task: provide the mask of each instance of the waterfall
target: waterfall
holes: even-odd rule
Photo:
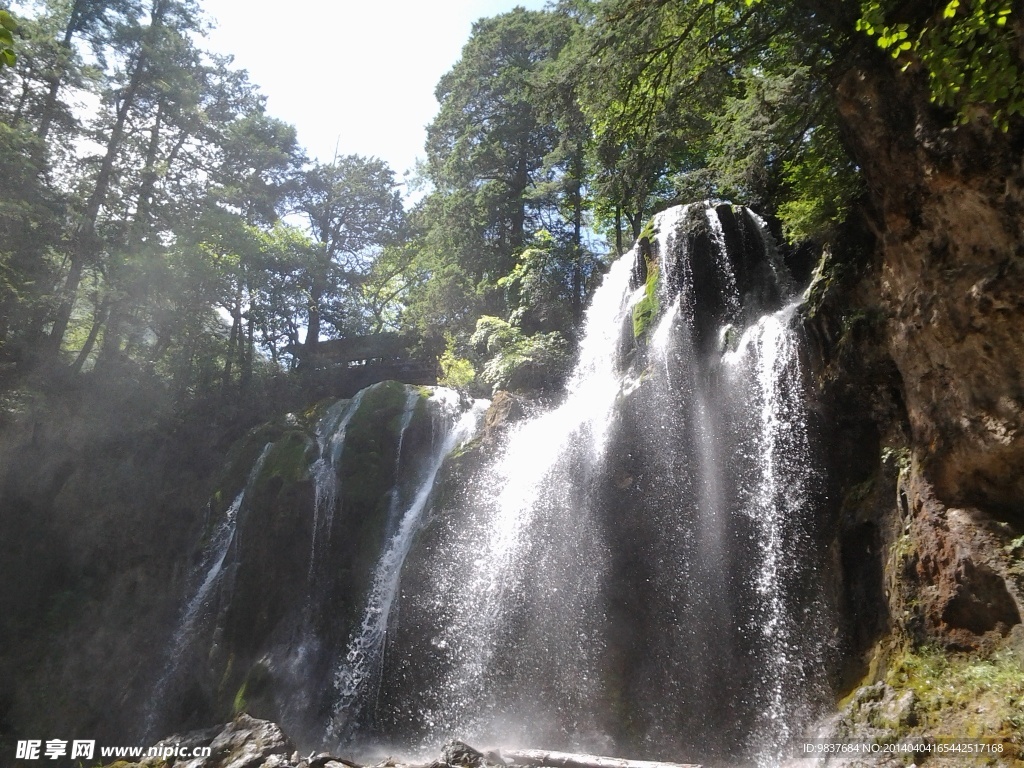
[[[400,507],[400,495],[397,488],[393,490],[387,542],[375,568],[371,586],[361,620],[335,673],[334,683],[338,694],[327,733],[334,738],[350,730],[358,721],[378,685],[388,624],[398,590],[402,566],[422,522],[422,517],[442,465],[451,452],[475,434],[489,401],[477,400],[469,409],[464,409],[458,392],[444,388],[436,388],[430,398],[435,426],[429,462],[410,502],[400,516],[396,514]],[[411,406],[402,426],[403,436],[411,417]]]
[[[340,400],[330,406],[319,421],[315,430],[319,454],[311,469],[315,485],[314,516],[309,563],[309,578],[311,589],[316,578],[316,569],[323,556],[321,549],[325,546],[317,542],[329,541],[337,504],[338,484],[338,469],[347,428],[353,416],[358,410],[365,390],[361,390],[350,400]],[[411,417],[411,406],[408,410]]]
[[[562,401],[510,427],[491,458],[471,474],[464,493],[445,501],[406,559],[401,613],[393,621],[378,696],[377,737],[425,747],[455,735],[475,743],[629,752],[665,759],[750,759],[774,765],[795,728],[821,701],[827,617],[820,585],[813,582],[812,524],[820,488],[803,389],[794,305],[782,307],[793,288],[762,221],[745,209],[706,203],[670,209],[655,218],[655,237],[613,263],[585,316],[578,361]],[[657,270],[657,304],[663,311],[645,338],[633,339],[633,315],[647,299],[641,247]]]
[[[759,597],[755,626],[762,636],[766,661],[759,682],[767,694],[755,729],[764,740],[782,744],[793,734],[789,708],[800,703],[800,692],[814,685],[804,661],[821,661],[822,647],[815,648],[816,622],[800,615],[795,598],[801,582],[814,577],[806,562],[812,544],[802,517],[810,507],[816,473],[807,432],[808,424],[800,365],[798,338],[793,329],[797,303],[765,316],[745,332],[735,351],[724,355],[727,374],[733,385],[750,393],[757,468],[756,481],[744,511],[756,522],[758,558],[754,586]],[[825,612],[820,594],[805,604],[820,616]],[[761,764],[771,764],[778,754],[767,754]]]
[[[504,686],[497,678],[520,678],[528,673],[531,660],[500,668],[493,662],[505,646],[517,644],[516,632],[559,638],[537,662],[554,667],[584,662],[583,668],[593,666],[599,653],[601,610],[596,604],[603,546],[589,520],[570,514],[572,509],[586,510],[586,504],[577,504],[581,479],[600,465],[620,384],[615,358],[607,353],[618,346],[621,325],[630,312],[630,263],[624,259],[613,266],[588,310],[580,355],[563,404],[513,428],[497,460],[473,477],[468,519],[444,520],[445,542],[432,553],[440,559],[425,576],[436,583],[437,591],[424,599],[447,615],[447,620],[430,639],[431,652],[447,659],[448,673],[431,688],[439,700],[419,709],[428,727],[437,733],[475,733],[490,736],[489,724],[497,706],[488,700],[490,689]],[[598,676],[579,678],[564,686],[561,677],[551,675],[561,694],[581,703],[598,683]],[[551,577],[527,600],[532,568],[551,569]],[[567,562],[560,558],[545,559],[543,549],[554,542],[572,549]],[[512,613],[522,617],[513,630],[508,620]],[[534,718],[523,717],[523,728],[530,728]],[[526,699],[518,701],[521,714],[527,710]],[[512,686],[527,694],[525,682]],[[406,606],[411,612],[422,608],[420,603]],[[562,621],[571,616],[573,627]]]
[[[807,396],[795,289],[764,222],[745,208],[703,202],[659,212],[649,235],[611,265],[584,316],[576,363],[562,396],[487,434],[469,450],[460,447],[475,435],[485,407],[444,388],[424,389],[384,381],[320,412],[320,418],[294,416],[255,432],[242,455],[254,455],[259,435],[276,434],[249,472],[247,482],[210,536],[169,650],[173,659],[160,682],[173,706],[258,707],[276,716],[302,742],[435,753],[438,744],[455,737],[480,745],[539,747],[677,761],[773,766],[828,699],[825,670],[833,619],[818,573],[826,555],[814,547],[825,488]],[[198,671],[185,681],[183,657]]]
[[[208,621],[217,615],[213,601],[225,577],[225,564],[234,543],[243,505],[255,482],[272,447],[272,443],[266,443],[249,473],[244,485],[225,512],[223,518],[212,533],[202,561],[195,572],[203,577],[191,597],[185,604],[168,647],[167,661],[155,689],[162,692],[175,682],[180,675],[187,652],[196,639],[202,621]],[[157,720],[162,714],[160,706],[163,701],[161,695],[151,698],[149,708],[145,716],[144,733],[152,735],[156,732]]]

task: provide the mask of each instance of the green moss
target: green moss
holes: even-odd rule
[[[654,217],[652,217],[646,221],[638,237],[638,242],[647,239],[649,242],[654,240],[656,233],[654,221]]]
[[[911,558],[916,552],[916,546],[912,537],[908,533],[904,533],[896,539],[893,545],[893,560],[897,563],[902,563],[906,560]]]
[[[276,423],[266,423],[255,428],[231,447],[224,463],[224,467],[216,483],[215,490],[211,498],[212,510],[212,523],[215,528],[216,522],[238,494],[244,487],[254,464],[268,442],[273,442],[279,438],[283,430],[283,425]]]
[[[315,459],[315,444],[306,433],[295,430],[286,433],[273,444],[264,462],[260,476],[260,481],[276,477],[287,483],[300,482],[308,478],[310,462]]]
[[[660,270],[657,262],[649,258],[645,257],[647,265],[647,278],[644,291],[644,296],[633,308],[632,318],[634,339],[640,339],[646,335],[660,310],[660,303],[658,297],[658,288],[660,277]]]
[[[272,678],[269,668],[262,662],[258,662],[251,667],[236,693],[233,700],[232,711],[234,717],[244,712],[260,716],[268,715],[270,710],[265,706],[266,696],[269,690]],[[267,712],[259,712],[260,708],[269,710]],[[264,706],[260,707],[263,701]]]
[[[325,415],[330,408],[340,401],[334,398],[321,400],[301,412],[300,419],[301,423],[307,426],[310,431],[315,430],[316,426]],[[345,402],[350,402],[346,399]]]
[[[1004,549],[1009,555],[1018,559],[1024,559],[1024,536],[1021,536],[1014,539],[1007,544]]]
[[[452,461],[471,454],[482,447],[484,442],[483,436],[478,434],[465,442],[455,447],[445,460]]]
[[[390,381],[374,385],[365,391],[358,409],[353,415],[347,427],[341,461],[341,488],[345,503],[363,510],[386,510],[387,492],[393,485],[399,434],[408,396],[408,389],[401,383]]]
[[[247,685],[247,682],[243,682],[236,694],[234,698],[232,711],[234,717],[247,711],[248,704],[245,697]]]
[[[354,622],[382,547],[385,527],[397,481],[399,438],[410,392],[418,395],[408,433],[410,439],[420,428],[420,419],[429,419],[424,393],[411,390],[403,384],[391,381],[377,384],[364,391],[358,409],[352,416],[347,427],[339,467],[339,516],[337,520],[337,535],[344,538],[344,546],[347,552],[342,575],[349,583],[349,602],[337,608],[345,620]]]
[[[1024,728],[1024,663],[1008,648],[986,657],[969,654],[951,654],[939,648],[924,647],[905,651],[893,659],[885,681],[898,692],[913,691],[915,698],[916,730],[936,736],[1019,738]]]

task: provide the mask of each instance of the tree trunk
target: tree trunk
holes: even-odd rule
[[[157,179],[156,166],[164,107],[162,99],[157,106],[157,110],[151,130],[144,165],[141,174],[141,180],[137,199],[131,246],[140,244],[145,233]]]
[[[121,308],[117,302],[113,302],[107,311],[106,328],[98,362],[98,366],[105,366],[118,358],[121,351],[123,316]]]
[[[573,165],[574,184],[573,191],[573,243],[574,253],[572,283],[572,312],[574,323],[579,324],[583,311],[583,263],[582,230],[583,203],[582,199],[583,157],[583,148],[581,144],[577,144]]]
[[[232,373],[235,349],[240,332],[241,312],[239,305],[240,301],[236,295],[236,302],[232,308],[232,322],[222,379],[222,388],[225,392],[229,389]]]
[[[620,205],[615,205],[615,225],[616,247],[617,256],[621,256],[624,252],[623,248],[622,231],[622,213]]]
[[[37,136],[45,143],[55,115],[58,95],[66,70],[62,70],[46,78],[46,81],[49,85],[40,120],[40,124],[37,130]],[[71,44],[81,19],[83,6],[86,0],[74,0],[63,38],[60,43],[61,48],[67,55],[71,55]]]
[[[319,342],[319,338],[321,331],[321,325],[320,306],[323,296],[324,291],[323,287],[318,279],[314,279],[311,287],[308,310],[308,319],[307,332],[305,338],[305,345],[307,354],[313,353]]]
[[[243,392],[248,388],[252,380],[253,366],[254,334],[254,324],[252,320],[251,309],[251,304],[246,325],[246,333],[243,342],[240,338],[241,370],[240,388]]]
[[[105,299],[97,308],[94,317],[93,323],[89,334],[72,367],[72,373],[77,374],[81,371],[97,340],[100,331],[105,321],[109,306],[109,301]]]
[[[96,223],[112,182],[114,166],[124,138],[126,122],[146,73],[148,61],[145,46],[140,46],[137,53],[134,69],[117,111],[114,123],[93,191],[86,205],[82,220],[74,235],[70,258],[71,266],[62,291],[62,296],[54,316],[54,322],[47,346],[52,353],[58,352],[69,323],[86,264],[94,258],[97,251]],[[161,0],[155,0],[153,8],[151,28],[161,26],[164,6]]]
[[[510,258],[521,251],[525,244],[525,229],[526,207],[525,193],[529,185],[529,176],[526,157],[526,150],[521,148],[512,182],[513,210],[510,231]],[[514,265],[510,263],[508,266],[509,270]]]

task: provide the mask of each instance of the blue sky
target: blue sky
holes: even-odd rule
[[[533,9],[543,8],[545,0],[367,0],[332,2],[321,0],[291,0],[285,3],[245,2],[238,0],[201,0],[201,4],[218,25],[206,41],[210,50],[234,55],[236,66],[246,69],[268,98],[268,113],[297,126],[300,141],[310,155],[329,162],[334,153],[372,155],[387,160],[400,179],[422,153],[426,127],[437,111],[433,91],[438,79],[457,61],[475,20],[505,12],[518,5]]]

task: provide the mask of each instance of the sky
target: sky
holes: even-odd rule
[[[217,25],[206,40],[206,47],[217,53],[234,55],[236,67],[248,70],[251,79],[267,97],[267,113],[296,126],[299,140],[311,158],[329,161],[336,155],[355,154],[380,157],[390,165],[400,180],[423,154],[426,127],[438,110],[433,91],[439,79],[458,60],[476,19],[503,13],[518,5],[531,9],[542,9],[546,0],[291,0],[287,3],[237,0],[201,0],[201,4]]]

